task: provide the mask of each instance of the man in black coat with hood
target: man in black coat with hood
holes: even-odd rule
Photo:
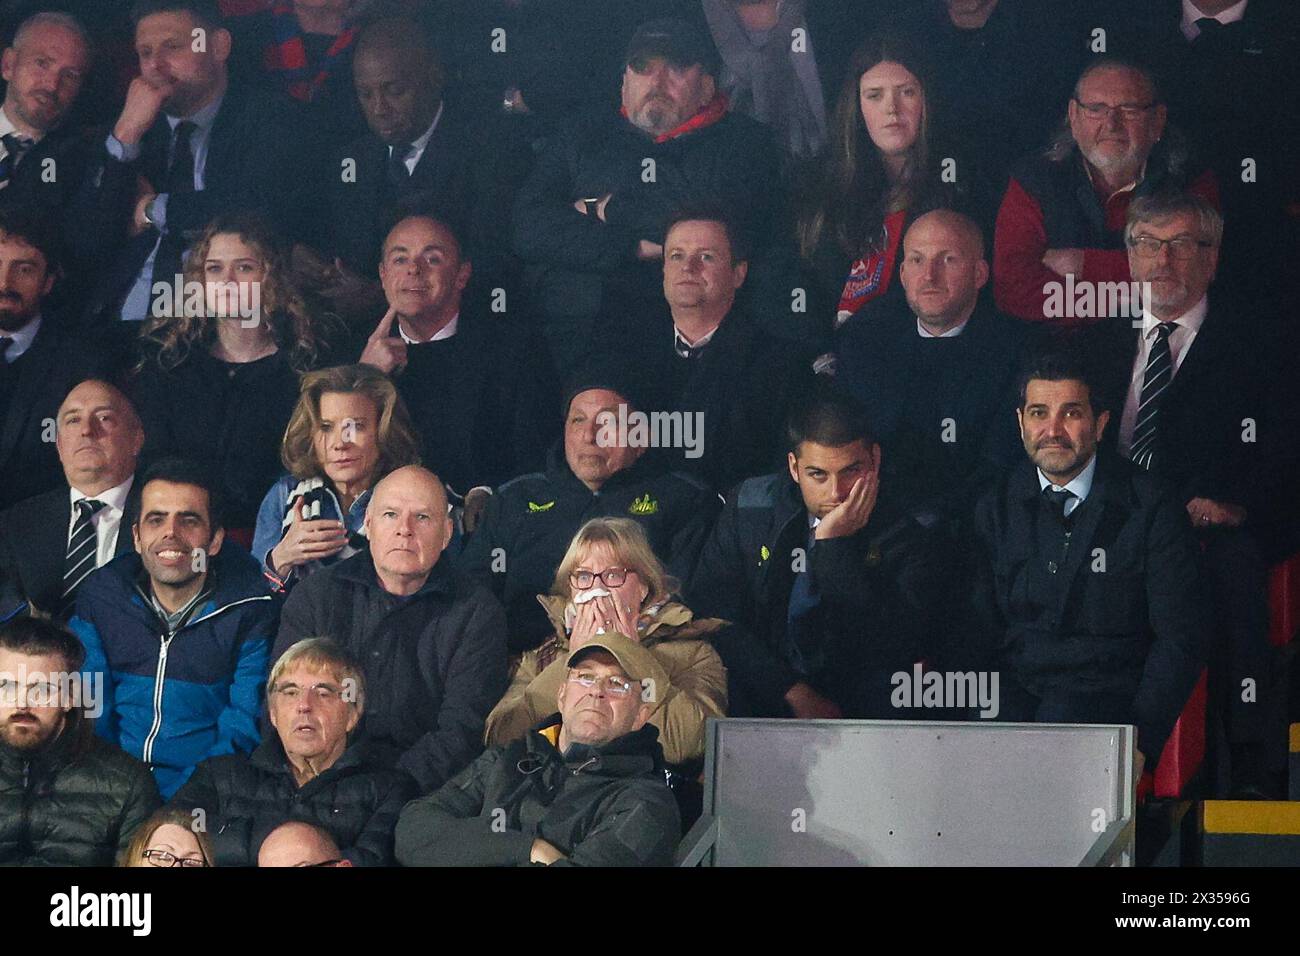
[[[680,835],[680,818],[675,796],[666,784],[657,728],[647,723],[655,702],[655,686],[641,676],[654,670],[649,650],[619,633],[594,638],[568,654],[568,677],[557,698],[558,711],[521,740],[490,750],[434,794],[410,803],[399,818],[396,836],[398,861],[407,866],[509,866],[513,865],[628,866],[668,865]]]

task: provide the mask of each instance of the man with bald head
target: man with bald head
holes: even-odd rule
[[[392,472],[373,489],[363,526],[370,548],[305,580],[292,592],[284,607],[272,660],[301,639],[329,635],[365,665],[368,679],[367,710],[355,733],[372,747],[379,761],[411,774],[424,793],[436,788],[465,766],[480,751],[485,717],[504,691],[506,682],[506,630],[504,609],[488,590],[466,579],[443,555],[452,534],[446,494],[438,476],[420,466],[406,466]]]
[[[345,858],[333,838],[322,828],[306,823],[294,821],[282,824],[266,836],[258,853],[257,862],[258,867],[352,867],[352,862]]]
[[[853,327],[840,349],[836,383],[864,404],[883,450],[884,482],[904,492],[904,505],[917,519],[928,524],[961,511],[975,485],[1015,462],[1019,445],[1008,410],[1014,406],[1016,367],[1023,335],[1019,324],[999,314],[981,293],[990,278],[981,232],[971,218],[942,208],[918,217],[905,232],[899,275],[907,306],[881,312],[879,320]]]
[[[386,18],[372,23],[361,32],[353,54],[352,75],[357,99],[369,132],[354,140],[330,144],[311,212],[320,234],[306,239],[328,261],[341,260],[343,276],[355,278],[372,276],[386,231],[400,212],[431,212],[451,220],[483,256],[505,247],[498,234],[507,218],[503,189],[511,178],[496,167],[516,155],[490,155],[485,143],[491,133],[482,122],[472,123],[444,94],[445,70],[437,51],[416,22],[402,18]]]
[[[118,555],[132,550],[131,535],[119,533],[134,524],[130,494],[145,433],[129,399],[113,385],[95,378],[77,383],[60,405],[56,419],[56,447],[67,485],[23,501],[0,515],[0,583],[15,584],[32,606],[66,620],[78,585],[86,575]]]

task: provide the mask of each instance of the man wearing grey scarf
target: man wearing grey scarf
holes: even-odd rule
[[[827,125],[826,106],[808,34],[805,12],[807,0],[702,0],[703,10],[723,64],[719,87],[729,95],[731,110],[746,114],[772,127],[786,152],[796,158],[806,158],[818,152],[826,141]],[[753,28],[759,22],[766,27]]]

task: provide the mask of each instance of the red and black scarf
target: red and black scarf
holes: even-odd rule
[[[318,69],[314,71],[308,62],[307,52],[301,28],[289,0],[281,0],[271,10],[273,41],[264,52],[264,67],[270,74],[277,74],[282,78],[288,93],[301,102],[311,102],[331,75],[339,66],[355,41],[358,30],[355,26],[347,26],[329,47]]]

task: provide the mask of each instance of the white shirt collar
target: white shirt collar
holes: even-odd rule
[[[19,132],[14,124],[2,107],[0,107],[0,136],[14,134],[24,138],[26,135]],[[38,143],[43,138],[40,134],[31,138],[34,143]]]
[[[124,512],[126,502],[133,484],[134,476],[129,476],[126,480],[114,487],[94,496],[94,500],[103,502],[107,509],[112,509],[117,512]],[[73,507],[80,501],[90,497],[74,487],[70,487],[70,502]]]
[[[1041,490],[1051,487],[1056,490],[1066,490],[1072,492],[1080,503],[1087,497],[1091,489],[1097,465],[1096,453],[1082,471],[1063,487],[1054,484],[1038,469],[1037,474]]]
[[[1184,36],[1189,42],[1195,40],[1200,34],[1200,28],[1196,26],[1195,21],[1210,16],[1197,8],[1191,0],[1182,0],[1182,12],[1181,29]],[[1215,15],[1211,18],[1225,25],[1242,20],[1249,0],[1239,0],[1241,1]]]
[[[1186,329],[1195,335],[1203,323],[1208,311],[1208,295],[1205,295],[1181,316],[1174,320],[1174,324]],[[1147,310],[1144,310],[1143,318],[1142,333],[1144,339],[1150,340],[1161,321]]]
[[[457,332],[459,313],[457,313],[447,324],[430,338],[426,340],[417,340],[408,335],[400,318],[397,323],[399,335],[406,344],[414,345],[443,340],[453,337]]]
[[[166,118],[172,132],[183,120],[194,124],[198,131],[207,131],[212,127],[224,101],[225,93],[224,93],[189,117],[175,117],[168,114]]]
[[[720,327],[720,324],[710,331],[693,342],[689,341],[681,332],[679,328],[674,324],[673,328],[674,332],[674,346],[676,349],[678,341],[689,348],[694,349],[701,348],[709,344]]]
[[[920,337],[925,338],[949,338],[956,337],[962,334],[969,321],[969,318],[960,323],[947,331],[939,335],[935,335],[925,328],[918,316],[916,322],[917,332]]]
[[[5,355],[5,363],[12,363],[31,347],[42,323],[42,317],[38,314],[23,327],[15,331],[0,333],[4,337],[10,338],[12,342]]]
[[[411,148],[411,155],[420,156],[426,148],[437,128],[444,110],[444,104],[440,102],[437,112],[432,123],[424,133],[410,144]],[[390,157],[391,157],[394,147],[390,145],[388,148]]]

